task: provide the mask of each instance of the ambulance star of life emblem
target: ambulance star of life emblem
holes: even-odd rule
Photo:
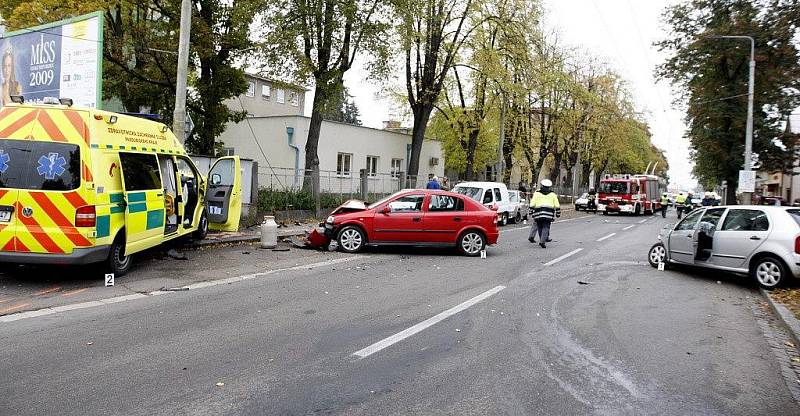
[[[22,215],[27,218],[31,217],[33,214],[33,209],[30,207],[24,207],[22,210]]]

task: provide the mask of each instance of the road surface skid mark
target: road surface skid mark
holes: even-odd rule
[[[417,324],[369,346],[358,351],[353,354],[361,359],[365,358],[388,347],[420,332],[480,302],[505,289],[505,286],[499,285],[468,300],[462,303],[440,313]]]
[[[352,256],[303,265],[234,277],[218,280],[196,283],[181,287],[176,290],[160,290],[147,293],[137,293],[92,301],[71,304],[23,312],[0,316],[0,323],[17,321],[18,320],[43,316],[74,310],[83,309],[150,297],[159,295],[170,294],[177,292],[214,286],[258,278],[278,273],[308,269],[333,265],[362,258],[364,256]],[[18,309],[25,306],[30,306],[28,304],[18,306],[13,309]]]

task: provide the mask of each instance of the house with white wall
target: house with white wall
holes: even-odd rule
[[[245,95],[226,101],[231,110],[246,109],[248,117],[238,123],[230,123],[219,138],[224,144],[226,152],[255,160],[258,164],[259,186],[277,189],[297,189],[302,186],[305,173],[305,147],[311,118],[302,114],[306,91],[301,87],[248,75],[248,83],[252,86]],[[400,175],[406,172],[411,150],[411,137],[405,129],[379,129],[331,121],[322,121],[318,151],[320,166],[320,186],[323,191],[351,193],[360,190],[360,173],[363,168],[368,176],[370,192],[387,193],[401,188]],[[444,176],[444,156],[441,143],[435,140],[426,140],[423,145],[419,169],[419,184],[423,185],[430,175]],[[277,89],[283,89],[284,99],[279,101],[277,95]],[[290,96],[297,101],[287,100]]]

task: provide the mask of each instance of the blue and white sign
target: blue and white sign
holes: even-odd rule
[[[71,98],[76,106],[97,107],[101,100],[102,48],[102,14],[92,14],[67,20],[10,33],[0,40],[0,107],[9,103],[11,95],[23,95],[26,102],[41,102],[45,97],[64,98]]]

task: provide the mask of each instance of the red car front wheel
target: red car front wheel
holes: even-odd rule
[[[339,248],[343,251],[349,253],[355,253],[361,250],[364,246],[366,242],[366,238],[363,231],[359,228],[355,226],[345,226],[339,231],[337,240]]]

